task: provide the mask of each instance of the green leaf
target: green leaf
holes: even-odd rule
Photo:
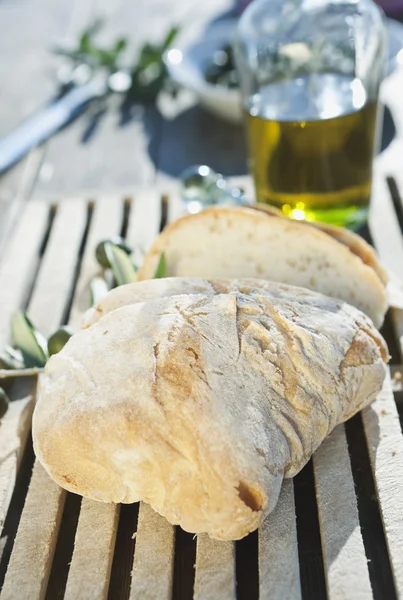
[[[1,353],[0,356],[0,369],[12,370],[15,369],[23,367],[24,366],[14,361],[5,353]]]
[[[26,314],[22,310],[13,314],[11,321],[12,338],[15,346],[21,351],[26,367],[41,367],[45,365],[48,359],[47,342],[44,336],[36,330]]]
[[[104,24],[104,19],[99,17],[95,19],[94,20],[90,26],[86,30],[90,35],[92,38],[95,35],[103,28]]]
[[[52,50],[53,53],[59,55],[66,57],[74,61],[79,61],[82,56],[82,54],[76,49],[72,49],[60,47],[54,47]]]
[[[179,32],[179,27],[175,26],[174,25],[169,31],[164,40],[162,44],[162,48],[164,52],[169,46],[170,46],[177,36]]]
[[[166,277],[166,259],[165,254],[166,253],[162,252],[154,275],[154,278],[162,278]]]
[[[96,58],[98,65],[103,66],[110,68],[115,68],[115,56],[112,50],[107,50],[99,48],[99,49],[94,50],[94,55]]]
[[[78,50],[83,53],[92,53],[94,50],[93,37],[99,32],[103,25],[103,19],[96,19],[90,26],[81,33],[79,40],[78,46]]]
[[[116,57],[122,53],[127,47],[128,43],[128,40],[125,38],[119,38],[115,43],[114,50]]]
[[[110,243],[105,243],[105,251],[113,272],[117,285],[123,285],[129,283],[135,282],[137,278],[135,270],[130,258],[124,250],[115,245]]]
[[[147,43],[146,42],[141,49],[138,61],[136,67],[139,70],[145,69],[153,63],[160,62],[161,58],[161,53],[160,49]]]
[[[51,356],[60,352],[67,342],[72,336],[74,332],[70,327],[66,326],[62,326],[55,332],[49,337],[47,344],[49,356]]]
[[[101,277],[95,277],[90,281],[91,303],[94,307],[100,300],[104,296],[108,293],[109,289],[106,280]]]
[[[157,44],[146,43],[142,46],[138,55],[131,65],[126,65],[127,70],[132,74],[132,85],[126,93],[126,99],[130,101],[155,101],[158,95],[164,87],[168,77],[163,58],[164,53],[176,37],[179,31],[178,27],[172,27],[166,34],[161,43]],[[124,37],[117,38],[110,48],[101,47],[95,42],[94,37],[102,25],[102,21],[98,20],[83,32],[77,42],[75,48],[56,48],[55,52],[66,57],[74,64],[82,63],[90,65],[93,69],[104,68],[113,73],[121,68],[120,57],[128,46],[128,39]]]
[[[9,403],[9,399],[4,389],[0,387],[0,420],[8,410]]]
[[[91,34],[89,30],[85,30],[81,35],[79,42],[78,48],[79,52],[84,53],[91,53],[93,50],[93,46],[92,41]]]
[[[126,254],[130,255],[132,252],[132,248],[128,245],[124,239],[119,236],[113,236],[115,237],[108,238],[99,242],[96,247],[95,254],[98,264],[104,268],[108,268],[112,267],[106,254],[105,247],[107,243],[117,246],[123,250]]]
[[[24,368],[24,365],[21,353],[18,351],[8,346],[6,346],[4,350],[0,355],[0,370],[6,370],[11,372],[16,369]],[[1,380],[2,387],[6,390],[12,385],[14,380],[12,375],[8,377]]]
[[[20,368],[24,367],[24,363],[22,353],[18,350],[8,345],[6,345],[1,356],[9,363],[15,365],[11,368]]]

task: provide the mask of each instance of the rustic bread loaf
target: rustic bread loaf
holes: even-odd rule
[[[302,225],[313,227],[322,231],[329,235],[339,242],[346,246],[355,254],[367,265],[373,268],[376,273],[383,284],[386,285],[389,278],[387,273],[380,261],[373,247],[368,244],[361,236],[343,227],[339,227],[329,224],[316,221],[312,222],[303,220],[298,222]],[[278,209],[272,206],[260,203],[250,205],[251,208],[263,212],[269,216],[275,216],[289,220],[287,216]]]
[[[265,281],[188,281],[190,292],[204,287],[206,291],[169,296],[169,289],[176,290],[184,284],[174,280],[153,282],[155,299],[136,303],[146,292],[142,283],[126,286],[128,305],[116,308],[73,336],[60,353],[50,358],[42,377],[33,420],[33,438],[36,455],[52,478],[66,489],[103,502],[134,502],[142,499],[170,521],[191,532],[206,532],[217,539],[239,539],[255,529],[275,506],[283,478],[296,475],[332,428],[375,399],[384,379],[388,348],[368,317],[350,305],[307,290]]]
[[[383,280],[385,276],[371,249],[363,240],[359,243],[347,233],[330,235],[319,228],[286,218],[273,218],[264,213],[250,208],[230,207],[212,207],[194,215],[187,215],[169,224],[152,245],[139,272],[139,280],[153,278],[160,254],[165,251],[167,266],[167,276],[216,278],[225,277],[235,278],[254,277],[305,287],[345,301],[355,306],[370,316],[377,327],[381,327],[387,307],[387,297]]]
[[[211,294],[215,293],[212,286],[209,282],[204,279],[198,278],[172,277],[173,278],[152,279],[134,283],[119,286],[111,290],[104,296],[100,300],[97,304],[86,311],[83,318],[82,327],[84,328],[88,327],[97,321],[106,314],[123,306],[149,300],[187,293],[192,294],[198,293]]]

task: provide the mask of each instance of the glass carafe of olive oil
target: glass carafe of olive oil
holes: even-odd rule
[[[377,132],[379,120],[378,95],[384,64],[385,30],[381,10],[370,0],[341,1],[311,0],[256,0],[246,10],[239,22],[235,52],[241,83],[249,146],[250,166],[254,178],[257,200],[277,206],[286,214],[298,219],[320,220],[340,225],[357,226],[366,220],[371,190],[372,164],[377,142]]]

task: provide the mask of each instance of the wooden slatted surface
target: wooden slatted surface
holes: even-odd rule
[[[123,507],[99,504],[64,493],[49,479],[39,464],[24,460],[34,393],[14,402],[1,425],[0,450],[0,524],[13,533],[10,514],[19,523],[14,540],[0,546],[0,599],[130,600],[139,599],[236,599],[299,600],[380,599],[384,577],[388,578],[388,598],[403,598],[403,509],[403,440],[397,408],[388,383],[378,400],[355,421],[336,429],[315,455],[311,467],[292,480],[285,481],[277,507],[247,544],[221,543],[202,535],[196,537],[177,530],[144,504]],[[89,301],[88,282],[99,271],[92,252],[100,239],[121,233],[134,247],[146,248],[167,220],[179,214],[181,207],[173,187],[168,202],[156,189],[143,188],[129,197],[67,200],[52,207],[36,200],[28,204],[0,265],[0,343],[7,343],[9,316],[16,307],[25,307],[38,327],[48,334],[64,321],[77,328]],[[399,222],[385,177],[382,173],[370,220],[371,234],[386,265],[403,280],[403,247]],[[352,440],[361,425],[365,447],[361,450],[369,466],[364,475],[356,468]],[[11,496],[19,468],[31,478],[23,507]],[[376,535],[368,535],[365,503],[373,502],[379,525]],[[398,334],[403,330],[402,311],[394,310],[390,320]],[[375,498],[366,500],[360,488],[364,476],[373,487]],[[374,555],[379,556],[374,565],[369,562]],[[393,360],[401,362],[401,354]]]
[[[259,531],[259,559],[260,599],[265,600],[301,600],[301,587],[299,575],[299,566],[297,542],[297,533],[295,519],[295,509],[293,483],[291,479],[284,482],[276,508],[265,520]]]
[[[111,504],[96,503],[87,499],[83,499],[75,539],[74,549],[64,596],[65,600],[90,600],[107,598],[114,549],[116,537],[119,512],[119,507]]]
[[[16,231],[15,235],[6,252],[0,265],[0,344],[2,348],[8,340],[10,316],[16,308],[24,305],[28,284],[32,280],[31,273],[35,271],[41,242],[46,230],[46,222],[48,211],[45,203],[37,206],[28,205]],[[29,430],[20,423],[26,410],[25,403],[20,402],[2,421],[0,453],[0,532],[2,531],[16,477],[17,469],[22,456]],[[21,240],[24,240],[24,247],[29,251],[21,252]]]
[[[85,499],[81,508],[71,565],[69,570],[65,598],[69,599],[81,598],[88,600],[103,599],[107,597],[119,514],[119,507],[113,505],[108,507]],[[89,283],[93,277],[99,274],[99,267],[94,255],[94,249],[99,241],[108,237],[121,234],[124,204],[121,202],[111,210],[110,198],[105,197],[92,204],[91,220],[71,310],[70,323],[75,329],[79,327],[83,313],[90,303]]]
[[[389,379],[385,383],[382,393],[374,403],[363,411],[363,422],[368,445],[369,454],[381,511],[396,588],[399,597],[403,598],[403,513],[402,509],[403,489],[403,442],[401,426]]]
[[[355,492],[349,457],[344,425],[339,425],[323,443],[315,454],[313,459],[318,507],[324,562],[329,600],[339,600],[351,598],[358,600],[368,600],[372,597],[372,593],[366,556],[361,532]]]
[[[221,542],[210,539],[207,534],[202,534],[197,537],[196,571],[195,575],[194,596],[196,600],[212,600],[218,597],[223,600],[232,600],[235,596],[236,585],[235,566],[235,544],[232,542]]]
[[[174,556],[174,527],[163,518],[152,510],[148,505],[141,503],[139,511],[139,518],[137,530],[133,569],[131,583],[130,600],[151,600],[157,597],[162,600],[169,600],[172,594]]]
[[[2,598],[13,599],[17,588],[20,599],[37,598],[44,598],[48,581],[65,499],[66,493],[49,478],[40,464],[36,461],[26,500],[2,592]],[[38,328],[48,335],[60,326],[67,300],[67,294],[72,282],[81,240],[86,222],[86,203],[74,201],[61,205],[56,213],[46,252],[41,263],[29,308],[29,313]]]

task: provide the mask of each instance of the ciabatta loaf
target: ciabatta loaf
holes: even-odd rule
[[[303,220],[297,222],[304,226],[313,227],[322,231],[329,235],[339,242],[346,246],[355,254],[367,265],[371,267],[376,273],[383,284],[386,285],[389,279],[387,272],[381,263],[373,247],[368,244],[363,238],[352,231],[345,228],[317,221],[312,222]],[[251,208],[263,212],[267,215],[283,218],[289,220],[287,216],[278,209],[272,206],[260,203],[250,205]]]
[[[103,303],[103,316],[72,337],[60,353],[51,357],[41,378],[38,399],[33,418],[33,438],[36,455],[52,478],[66,489],[98,501],[131,503],[142,499],[170,521],[191,532],[206,532],[217,539],[239,539],[258,527],[265,515],[275,507],[283,478],[297,474],[332,428],[375,399],[384,379],[388,348],[368,317],[350,305],[301,288],[260,281],[198,281],[188,280],[188,292],[173,296],[185,283],[172,280],[153,282],[155,299],[135,302],[146,294],[145,283],[127,286],[125,301]]]
[[[262,212],[248,208],[232,207],[211,207],[195,215],[188,215],[170,223],[152,245],[139,272],[139,280],[151,279],[154,275],[161,253],[165,251],[168,276],[216,278],[236,278],[255,277],[305,287],[342,300],[355,306],[370,316],[377,327],[381,327],[387,307],[387,297],[384,283],[385,275],[372,250],[364,240],[358,241],[347,233],[330,234],[322,229],[289,219],[272,217]]]

